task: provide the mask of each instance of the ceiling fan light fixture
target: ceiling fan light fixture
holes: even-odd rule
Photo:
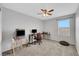
[[[44,16],[52,16],[52,11],[53,13],[54,9],[49,10],[45,9],[41,9],[42,13],[40,13]]]
[[[45,14],[42,15],[45,16],[49,16],[51,15]]]

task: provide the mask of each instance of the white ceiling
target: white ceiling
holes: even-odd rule
[[[78,7],[78,4],[76,3],[4,3],[3,6],[10,9],[15,10],[15,11],[23,13],[30,16],[44,20],[47,19],[49,19],[57,17],[71,14],[75,13]],[[53,15],[51,16],[46,16],[38,15],[39,12],[40,14],[40,10],[41,8],[46,9],[54,9]]]

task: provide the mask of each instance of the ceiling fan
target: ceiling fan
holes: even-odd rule
[[[43,12],[38,14],[41,15],[42,14],[44,16],[51,16],[53,11],[55,10],[53,9],[49,10],[45,9],[41,9],[41,12]]]

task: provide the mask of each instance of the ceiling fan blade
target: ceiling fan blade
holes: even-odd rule
[[[43,9],[41,9],[41,11],[46,11]]]
[[[49,15],[53,15],[51,13],[47,13]]]
[[[55,10],[53,9],[52,9],[47,12],[51,12]]]
[[[42,10],[40,11],[47,12],[47,10],[45,9],[40,9]]]

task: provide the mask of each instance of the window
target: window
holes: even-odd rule
[[[58,27],[61,28],[69,28],[70,26],[70,20],[68,19],[64,19],[66,20],[59,20],[58,23]]]

